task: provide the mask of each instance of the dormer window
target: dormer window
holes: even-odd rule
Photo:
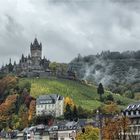
[[[136,107],[136,105],[134,105],[133,104],[132,109]]]
[[[128,109],[132,106],[130,105],[126,108]]]
[[[134,108],[134,105],[131,107]]]
[[[140,103],[138,106],[137,104],[137,108],[139,108],[140,107]]]

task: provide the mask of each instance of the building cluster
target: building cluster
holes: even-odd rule
[[[14,62],[13,65],[10,58],[9,63],[10,64],[3,65],[0,69],[0,73],[9,74],[7,73],[12,73],[18,75],[16,76],[25,77],[42,77],[55,76],[63,78],[72,79],[76,79],[75,66],[75,64],[71,63],[69,64],[68,69],[67,68],[65,72],[62,67],[60,67],[54,72],[55,71],[50,68],[50,61],[44,57],[43,59],[42,56],[42,43],[39,43],[37,39],[38,38],[35,38],[33,43],[30,44],[30,54],[27,56],[25,56],[22,54],[21,58],[18,63]]]
[[[42,58],[42,43],[39,43],[37,39],[38,38],[35,38],[33,43],[31,43],[30,48],[30,54],[28,56],[24,56],[22,53],[21,59],[20,59],[18,64],[17,65],[15,61],[13,65],[11,62],[11,60],[10,58],[9,64],[3,65],[1,69],[1,72],[6,73],[14,73],[21,76],[25,76],[29,77],[43,75],[41,76],[46,75],[48,75],[50,72],[49,67],[50,61],[45,58],[46,57]]]
[[[49,132],[49,136],[50,140],[76,140],[76,135],[78,130],[79,132],[80,128],[80,127],[78,122],[63,122],[65,121],[61,122],[58,124],[54,124],[51,128]]]
[[[60,95],[56,94],[48,94],[44,95],[40,95],[36,100],[36,115],[39,116],[44,115],[42,114],[49,115],[53,115],[55,117],[59,117],[63,115],[64,113],[64,97]],[[49,140],[71,140],[71,139],[75,140],[77,131],[80,127],[78,122],[73,122],[75,121],[70,122],[66,121],[62,120],[64,121],[56,122],[48,129],[45,130],[48,132]]]

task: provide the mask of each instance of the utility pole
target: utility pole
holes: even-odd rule
[[[99,110],[97,110],[97,113],[96,111],[98,120],[99,133],[99,140],[102,140],[102,116]]]

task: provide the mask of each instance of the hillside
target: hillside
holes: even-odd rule
[[[27,82],[26,81],[31,83],[31,93],[30,91],[31,96],[36,97],[37,97],[42,94],[46,94],[57,93],[64,96],[64,97],[68,96],[71,97],[78,106],[82,106],[83,108],[91,110],[95,109],[101,105],[101,102],[99,101],[99,97],[96,91],[96,87],[83,84],[80,82],[70,80],[62,79],[50,78],[52,79],[40,79],[34,78],[30,79],[24,78],[25,79],[20,79],[20,83],[25,82]],[[123,97],[119,95],[112,94],[114,98],[115,102],[116,102],[122,107],[127,105],[130,103],[134,102],[134,100]],[[105,98],[106,96],[110,94],[110,92],[106,91],[104,97]]]
[[[101,83],[100,82],[107,88],[111,91],[115,93],[124,94],[134,94],[140,92],[140,51],[135,51],[137,52],[132,51],[122,52],[123,53],[118,52],[114,52],[106,51],[96,55],[83,56],[85,57],[80,56],[80,55],[73,60],[69,65],[69,69],[71,69],[76,72],[79,79],[82,79],[91,81],[97,84]]]

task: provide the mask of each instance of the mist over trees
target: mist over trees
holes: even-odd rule
[[[91,81],[92,82],[96,83],[97,86],[100,82],[101,83],[107,88],[112,91],[112,92],[126,95],[130,97],[132,97],[134,93],[136,93],[140,92],[140,51],[134,51],[118,52],[104,51],[100,53],[101,54],[85,56],[83,57],[80,55],[70,62],[72,63],[69,64],[69,68],[76,72],[78,77],[78,78]]]

